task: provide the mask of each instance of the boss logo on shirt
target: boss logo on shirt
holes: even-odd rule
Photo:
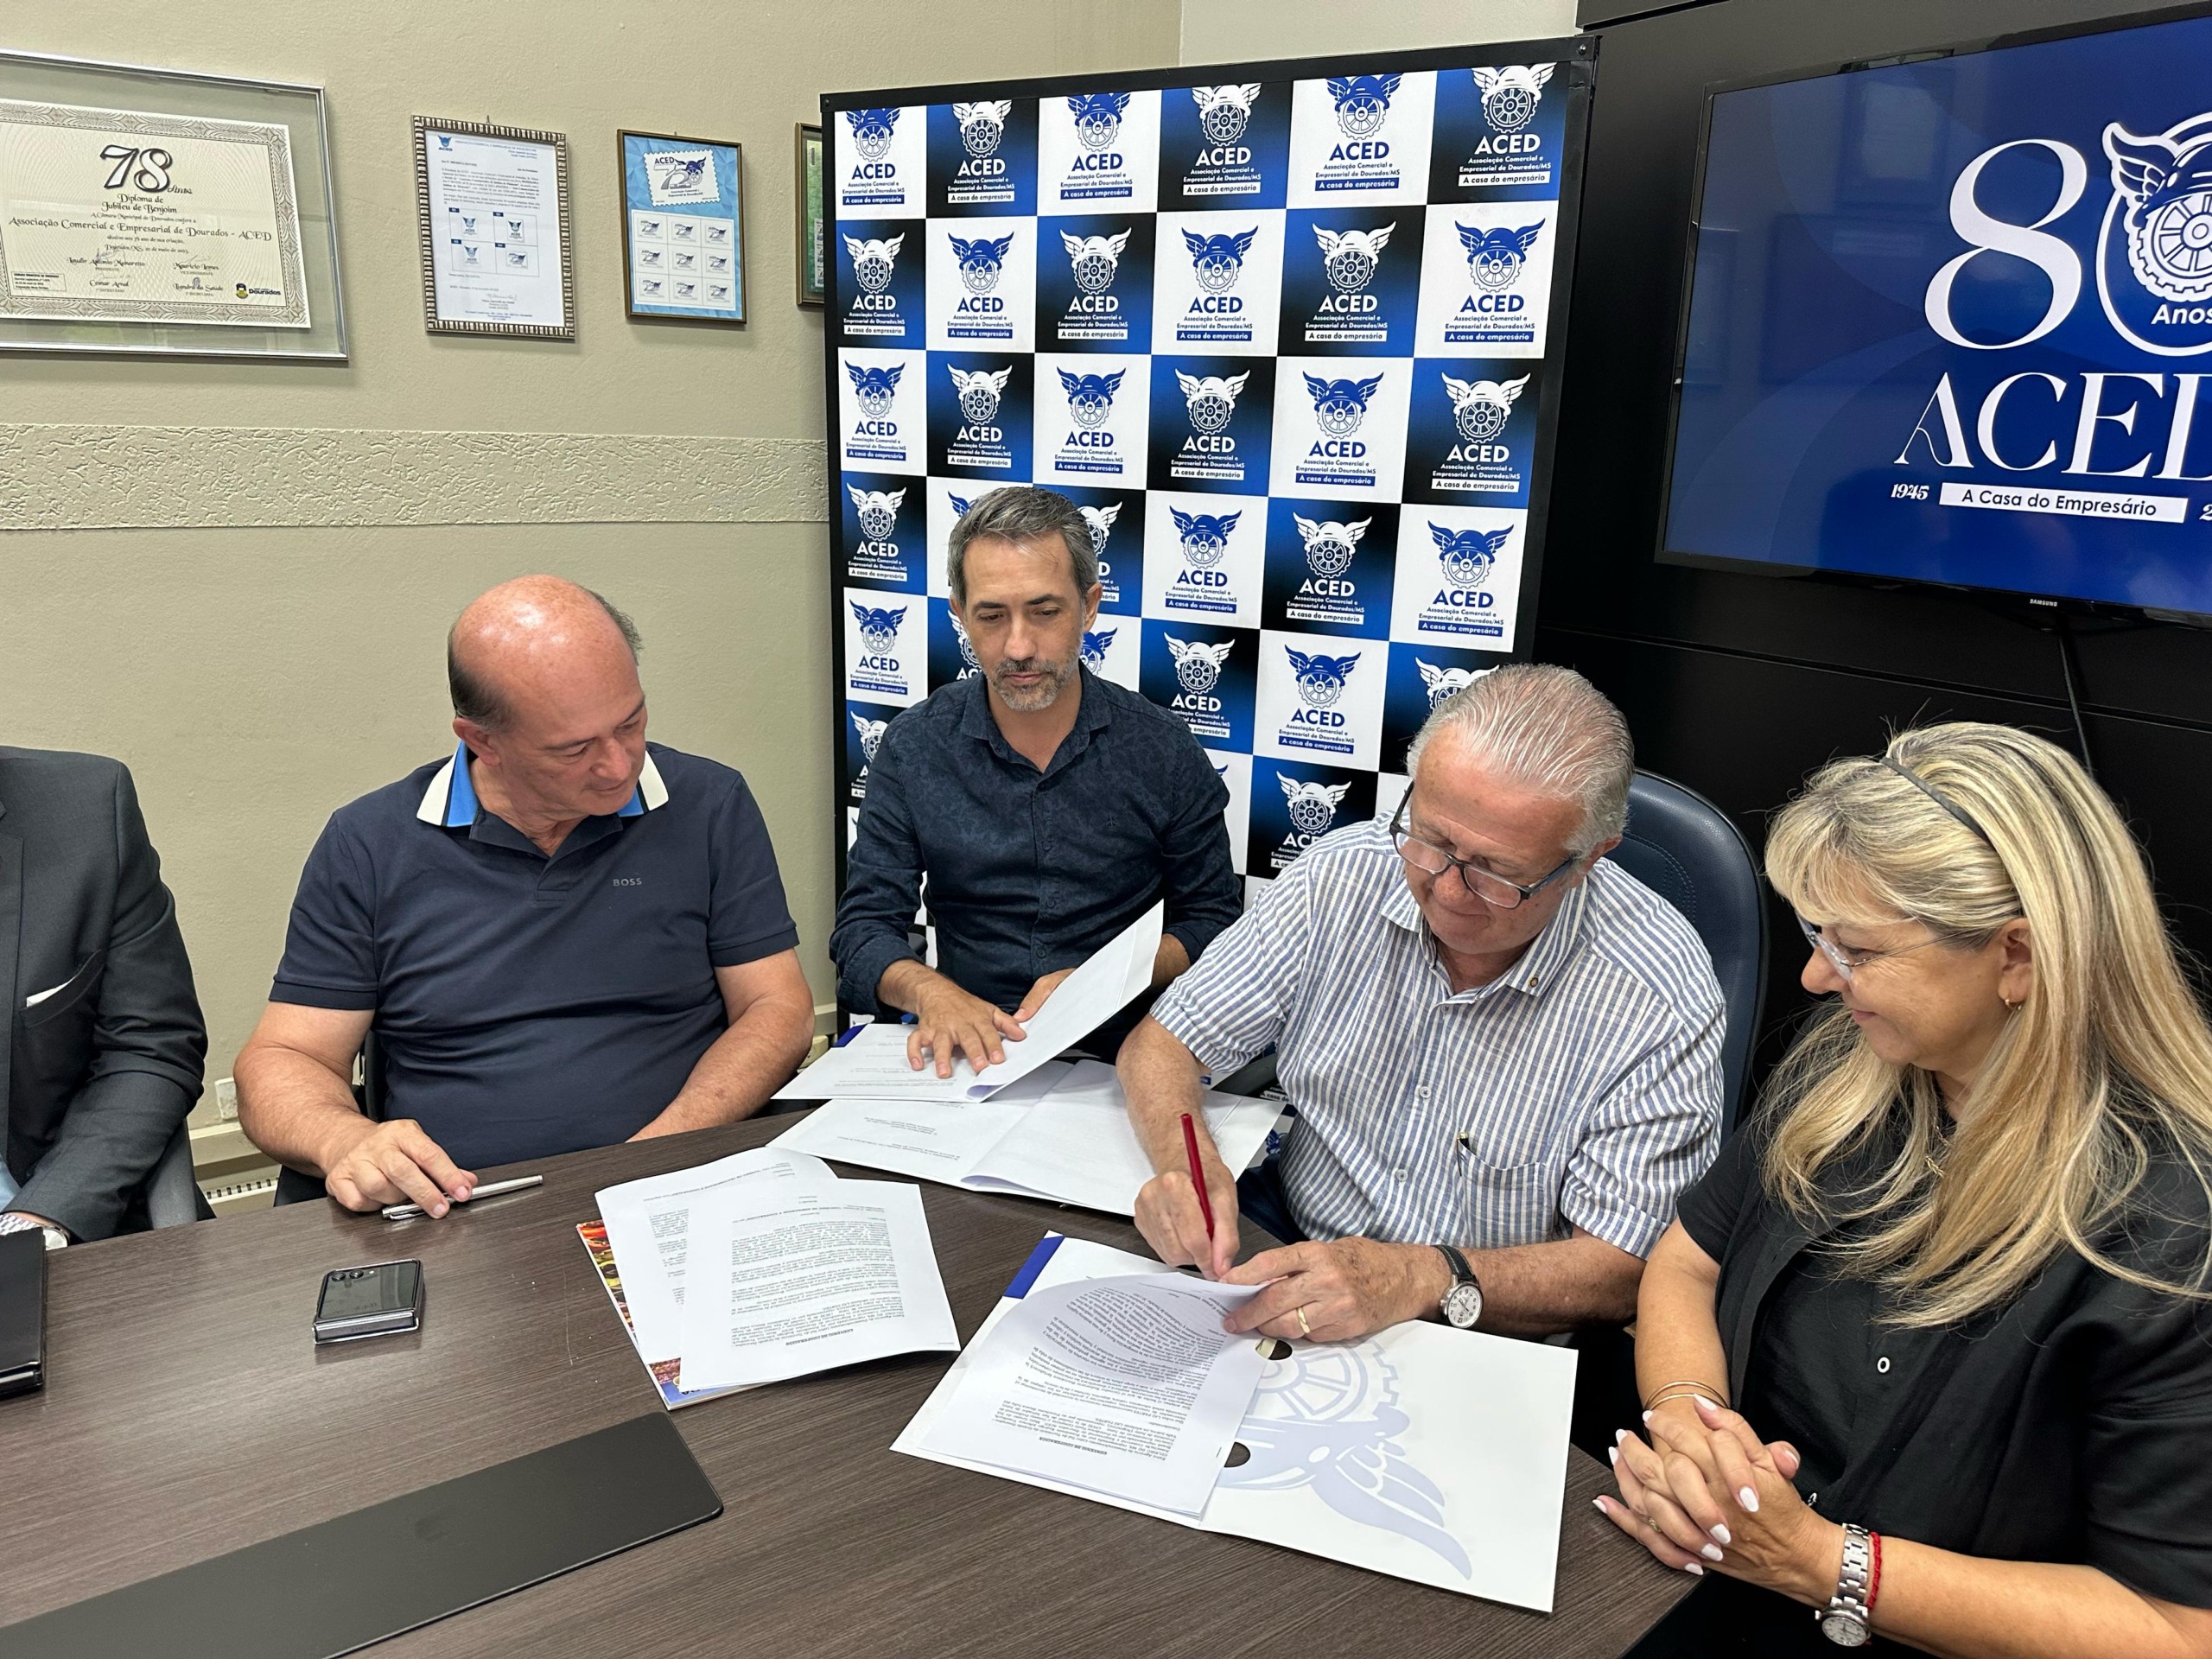
[[[611,884],[616,887],[642,887],[645,884],[642,877],[613,877]]]

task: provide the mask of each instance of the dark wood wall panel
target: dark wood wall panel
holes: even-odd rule
[[[1604,17],[1643,7],[1586,7],[1602,34],[1537,655],[1581,667],[1625,709],[1644,764],[1703,791],[1733,814],[1758,847],[1767,813],[1830,755],[1876,750],[1893,726],[1949,717],[2010,721],[2074,746],[2057,638],[2014,600],[1817,579],[1788,580],[1659,565],[1655,559],[1674,339],[1702,97],[1707,84],[2142,12],[2142,0],[1715,0],[1602,27]],[[2170,916],[2185,944],[2212,957],[2212,874],[2202,870],[2212,784],[2212,631],[2171,624],[2088,621],[2074,625],[2093,759],[2151,852]],[[1794,931],[1777,933],[1768,1033],[1803,1007]]]

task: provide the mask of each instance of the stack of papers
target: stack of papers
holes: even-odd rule
[[[1257,1360],[1255,1377],[1233,1360],[1205,1362],[1224,1393],[1241,1388],[1249,1404],[1224,1456],[1207,1414],[1218,1403],[1190,1386],[1198,1333],[1179,1355],[1165,1308],[1172,1299],[1227,1291],[1105,1246],[1048,1234],[938,1388],[894,1443],[896,1451],[1105,1503],[1204,1530],[1253,1538],[1427,1585],[1548,1612],[1553,1603],[1576,1359],[1572,1351],[1413,1321],[1348,1345],[1230,1339],[1230,1349]],[[1071,1318],[1071,1291],[1115,1298],[1087,1319]],[[1145,1278],[1165,1287],[1133,1315],[1121,1299]],[[1197,1508],[1190,1507],[1192,1465],[1204,1461]],[[1065,1421],[1039,1423],[1045,1409]]]
[[[1114,1070],[1092,1059],[1071,1065],[1055,1057],[1109,1019],[1148,986],[1161,934],[1162,906],[1155,906],[1062,982],[1028,1026],[1025,1039],[1004,1043],[1005,1061],[978,1073],[960,1058],[948,1078],[938,1078],[933,1063],[916,1071],[906,1058],[909,1027],[866,1025],[780,1090],[779,1098],[820,1099],[827,1103],[777,1140],[776,1147],[983,1191],[1014,1193],[1130,1217],[1139,1192],[1154,1173],[1138,1144]],[[1273,1103],[1210,1093],[1202,1103],[1205,1122],[1226,1165],[1239,1171],[1255,1159],[1281,1110]]]
[[[1138,1192],[1154,1173],[1138,1143],[1114,1069],[1095,1061],[1049,1063],[985,1100],[833,1098],[777,1139],[774,1147],[976,1190],[1039,1198],[1122,1216],[1133,1216]],[[1255,1158],[1281,1109],[1274,1102],[1208,1092],[1202,1102],[1205,1122],[1227,1167],[1240,1171]]]
[[[956,1058],[950,1078],[938,1078],[933,1062],[917,1071],[906,1058],[909,1027],[886,1024],[864,1026],[849,1040],[828,1051],[776,1093],[775,1099],[827,1099],[842,1097],[954,1102],[988,1099],[1055,1058],[1112,1018],[1149,986],[1161,936],[1164,906],[1157,904],[1064,979],[1027,1026],[1025,1038],[1002,1043],[1006,1059],[978,1074],[963,1057]]]
[[[1257,1338],[1224,1332],[1224,1316],[1257,1293],[1255,1287],[1234,1287],[1170,1273],[1141,1273],[1043,1285],[1014,1301],[963,1357],[957,1381],[933,1399],[919,1438],[930,1452],[962,1463],[1033,1478],[1193,1516],[1203,1511],[1255,1393],[1265,1361]]]
[[[578,1229],[641,1357],[670,1408],[733,1390],[906,1351],[955,1350],[959,1346],[917,1188],[906,1184],[838,1180],[817,1158],[768,1147],[597,1192],[603,1225]]]

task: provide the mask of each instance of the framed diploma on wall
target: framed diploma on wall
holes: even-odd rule
[[[575,334],[569,159],[566,137],[558,133],[416,116],[412,122],[425,322],[429,333],[574,340]]]
[[[345,360],[346,351],[322,97],[321,88],[0,52],[0,349]]]
[[[746,308],[741,145],[730,143],[623,130],[618,133],[622,194],[626,311],[629,318],[675,320],[743,326]]]

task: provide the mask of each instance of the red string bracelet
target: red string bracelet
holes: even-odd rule
[[[1882,1559],[1882,1541],[1880,1534],[1870,1532],[1871,1548],[1871,1567],[1869,1586],[1866,1601],[1866,1611],[1871,1615],[1878,1592]]]

